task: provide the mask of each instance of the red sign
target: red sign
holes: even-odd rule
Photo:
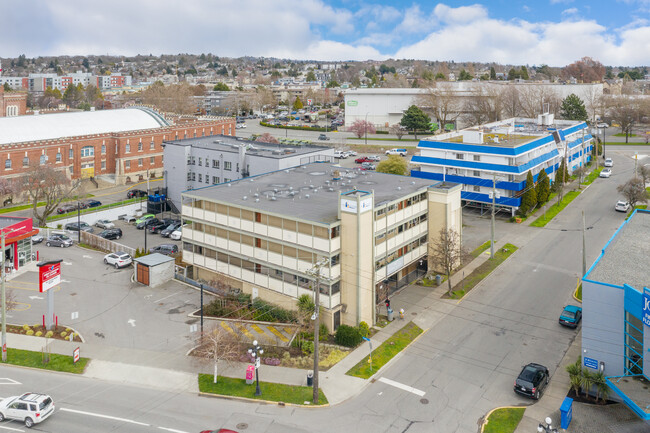
[[[79,361],[80,357],[80,349],[78,346],[73,352],[73,363],[75,363]]]
[[[253,365],[248,365],[246,371],[246,380],[251,381],[253,380],[255,368]]]
[[[307,105],[310,106],[311,106],[313,101],[311,100],[313,99],[307,99]]]
[[[39,266],[39,292],[46,292],[57,285],[61,282],[61,262],[53,262]]]

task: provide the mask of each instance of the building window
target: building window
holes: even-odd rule
[[[86,146],[81,149],[81,157],[89,157],[94,156],[94,147],[90,146]]]
[[[212,167],[214,168],[219,169],[219,160],[213,160],[212,163]]]
[[[106,161],[101,161],[101,169],[104,170],[106,169]]]
[[[239,163],[236,163],[236,172],[239,172]]]
[[[150,163],[151,165],[155,164],[155,157],[151,156],[153,157],[150,157]]]
[[[57,163],[62,161],[62,156],[60,152],[57,152],[56,155],[56,161]]]
[[[45,164],[47,160],[47,156],[45,155],[41,155],[39,159],[39,164],[41,165],[45,165]]]
[[[199,173],[198,176],[198,182],[202,182],[202,174]]]
[[[150,144],[150,148],[152,151],[155,147],[155,143],[154,140],[151,140]]]
[[[256,222],[260,223],[261,221],[261,213],[257,212],[255,214],[255,222]]]
[[[227,161],[225,162],[224,163],[224,168],[226,171],[230,171],[232,170],[231,163],[232,162]]]
[[[23,158],[23,167],[25,167],[29,166],[29,159],[27,156]]]
[[[74,152],[72,148],[70,149],[69,150],[69,159],[73,159],[74,157]]]
[[[7,159],[5,162],[5,169],[11,169],[12,165],[12,163],[11,159]]]
[[[226,182],[226,183],[231,181],[232,180],[228,178],[224,178],[224,182]]]
[[[127,143],[125,146],[125,151],[126,153],[130,153],[130,144]]]
[[[138,144],[138,151],[142,151],[143,149],[143,143],[140,141]]]
[[[125,169],[128,170],[130,169],[130,161],[125,161]]]
[[[476,170],[474,171],[473,172],[473,176],[478,177],[480,177],[480,171]]]
[[[465,159],[464,158],[464,154],[458,153],[456,155],[456,159],[461,160]]]
[[[332,267],[340,263],[340,254],[336,254],[338,255],[332,256],[330,262]]]
[[[219,182],[219,177],[217,177],[213,176],[212,179],[212,183],[214,184],[218,184]]]
[[[193,172],[191,177],[193,178],[190,180],[195,181],[196,179],[196,174],[194,173]]]
[[[198,166],[202,166],[202,158],[200,157],[198,157]]]
[[[339,237],[340,233],[340,226],[336,226],[331,229],[331,236],[330,234],[331,239],[333,239]]]
[[[480,161],[481,159],[480,155],[473,155],[473,160],[476,161]]]
[[[140,166],[140,168],[143,164],[143,160],[144,159],[140,158],[138,160],[138,166]]]
[[[209,184],[209,177],[210,177],[207,173],[205,176],[205,183],[208,184]]]
[[[106,154],[106,145],[102,145],[101,148],[101,154],[104,155]]]
[[[188,172],[187,175],[187,181],[190,181],[191,179],[191,177],[192,173],[190,172]]]
[[[476,192],[480,192],[480,186],[476,185],[473,186],[473,191]]]

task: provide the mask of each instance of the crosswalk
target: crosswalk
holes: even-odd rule
[[[277,345],[288,345],[296,331],[296,327],[291,325],[280,325],[260,324],[243,322],[227,321],[220,321],[219,326],[234,336],[243,336],[252,342],[256,340],[262,344]]]

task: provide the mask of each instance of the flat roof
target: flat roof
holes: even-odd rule
[[[24,221],[29,219],[31,218],[25,217],[16,217],[4,216],[0,216],[0,229],[3,229]]]
[[[348,169],[329,163],[314,163],[268,173],[219,185],[210,186],[195,190],[184,192],[182,197],[209,200],[253,210],[326,224],[338,221],[338,206],[340,194],[356,190],[365,191],[373,191],[375,196],[375,208],[438,183],[430,180],[361,170],[356,168]]]
[[[650,254],[650,212],[641,210],[637,210],[619,229],[605,247],[601,255],[585,278],[589,280],[601,282],[617,286],[622,286],[626,284],[642,292],[644,287],[650,286],[650,268],[648,264],[648,258]]]
[[[235,153],[239,153],[240,146],[247,145],[246,155],[254,156],[280,159],[295,156],[311,154],[316,152],[330,151],[333,153],[334,149],[329,147],[310,144],[291,145],[264,143],[226,135],[211,136],[174,140],[168,140],[164,142],[165,145],[169,144],[173,145],[204,149],[220,152]]]
[[[154,266],[165,263],[176,260],[174,258],[158,253],[153,253],[145,256],[139,257],[134,259],[135,262],[141,263],[147,266]]]

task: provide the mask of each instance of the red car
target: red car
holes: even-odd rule
[[[217,430],[206,430],[199,433],[237,433],[237,432],[232,430],[226,429],[221,429]]]
[[[355,158],[355,163],[360,164],[366,162],[371,162],[374,160],[367,158],[369,157],[360,157],[356,159]]]

